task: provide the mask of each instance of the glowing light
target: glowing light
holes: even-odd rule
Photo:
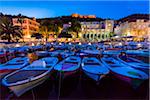
[[[119,46],[122,46],[122,43],[120,41]]]
[[[79,33],[79,37],[82,37],[82,33]]]
[[[69,41],[71,41],[70,37],[68,40]]]
[[[40,45],[40,42],[38,42],[37,45]]]
[[[59,45],[63,44],[61,43],[60,41]]]
[[[17,43],[15,47],[20,47],[19,43],[18,45]]]
[[[35,44],[33,43],[30,45],[35,46]]]
[[[139,47],[143,46],[139,43],[136,45]]]
[[[132,35],[131,34],[128,30],[127,35],[128,36]]]
[[[50,43],[53,44],[53,43],[54,42]]]
[[[81,45],[81,42],[78,44]]]
[[[71,45],[71,43],[68,44]]]
[[[115,38],[119,38],[119,36],[115,36]]]
[[[91,43],[88,43],[88,45],[91,45]]]

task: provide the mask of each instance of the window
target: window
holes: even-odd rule
[[[84,33],[83,38],[85,38],[85,34]]]
[[[98,34],[98,38],[100,38],[100,34]]]
[[[91,34],[91,38],[93,38],[93,36],[95,35]]]
[[[23,23],[27,23],[26,19],[25,21],[24,19]]]
[[[89,34],[87,34],[87,38],[89,38]]]

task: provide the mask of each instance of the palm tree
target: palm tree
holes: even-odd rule
[[[0,30],[1,28],[0,33],[0,37],[3,38],[7,39],[9,41],[7,42],[11,42],[14,38],[17,42],[18,40],[18,39],[22,38],[22,34],[20,30],[20,27],[18,26],[14,26],[12,22],[11,18],[9,18],[5,16],[1,16],[0,19]]]
[[[52,26],[53,24],[52,29],[52,30],[55,34],[57,38],[58,38],[58,37],[61,32],[59,31],[61,31],[63,26],[63,22],[62,21],[58,19],[58,20],[53,21]]]
[[[45,37],[46,41],[47,42],[49,35],[49,34],[53,27],[52,26],[51,22],[46,20],[42,20],[44,21],[41,21],[40,32],[40,34],[41,32],[44,37]]]
[[[45,38],[47,43],[47,41],[49,36],[48,26],[43,26],[45,25],[41,26],[40,27],[40,31]]]

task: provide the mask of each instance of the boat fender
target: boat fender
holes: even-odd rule
[[[84,63],[82,63],[81,66],[84,66]]]
[[[47,62],[43,61],[43,67],[46,68],[46,63]]]

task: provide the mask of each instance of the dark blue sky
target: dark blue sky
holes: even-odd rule
[[[29,1],[0,1],[0,12],[7,14],[11,14],[16,15],[20,13],[27,16],[32,17],[42,18],[47,17],[52,17],[65,15],[69,15],[73,13],[77,13],[85,15],[92,14],[93,14],[99,17],[105,18],[109,18],[118,19],[126,16],[131,14],[140,13],[147,14],[149,13],[148,9],[149,11],[148,1],[31,1],[33,2]]]

